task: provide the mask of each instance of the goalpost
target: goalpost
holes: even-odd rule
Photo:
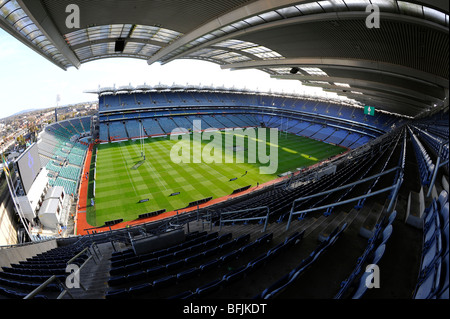
[[[140,122],[140,138],[141,144],[140,142],[141,152],[141,158],[142,156],[145,161],[146,157],[145,155],[144,138],[144,130],[142,121],[138,121]]]

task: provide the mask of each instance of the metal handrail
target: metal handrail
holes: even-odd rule
[[[394,194],[391,199],[390,204],[387,211],[389,213],[391,210],[401,184],[404,178],[399,178],[397,182],[393,185],[380,190],[375,191],[371,193],[356,197],[346,200],[318,207],[306,209],[301,211],[295,212],[291,211],[286,228],[286,232],[289,229],[293,215],[303,215],[309,212],[320,210],[327,208],[338,206],[346,204],[357,201],[361,199],[370,197],[378,195],[385,192],[394,190]]]
[[[90,249],[89,248],[88,246],[87,248],[83,249],[83,250],[73,257],[68,261],[67,262],[66,264],[68,265],[72,263],[72,262],[83,254]]]
[[[229,212],[224,212],[220,213],[219,232],[222,228],[222,224],[226,222],[248,221],[251,220],[260,220],[265,219],[265,223],[262,232],[266,232],[269,217],[270,211],[268,206],[262,206],[264,207],[260,207],[248,209]],[[243,212],[247,212],[257,210],[261,210],[263,209],[267,210],[267,214],[264,216],[257,217],[239,218],[235,218],[226,220],[222,219],[222,215],[230,214],[234,214]]]
[[[25,295],[24,299],[31,299],[36,296],[39,292],[43,291],[46,287],[55,281],[64,289],[56,299],[61,299],[66,293],[70,295],[73,300],[73,296],[70,293],[66,285],[60,281],[56,275],[53,275],[38,287],[26,296]],[[69,260],[66,264],[69,265],[80,256],[90,249],[91,247],[95,250],[94,245],[96,245],[94,241],[91,246],[84,249],[76,255]],[[93,255],[91,254],[76,271],[75,274],[76,276],[90,260],[93,259]],[[80,286],[85,290],[87,289],[81,285],[80,281]]]

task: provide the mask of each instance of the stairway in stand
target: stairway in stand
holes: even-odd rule
[[[64,295],[64,299],[71,299],[71,294],[74,299],[104,299],[106,288],[107,290],[107,282],[109,278],[109,271],[111,263],[110,260],[112,254],[114,250],[110,242],[107,243],[98,244],[98,247],[101,254],[99,261],[96,256],[95,256],[89,261],[81,271],[80,278],[81,284],[86,290],[82,288],[77,288],[69,289],[69,294]]]

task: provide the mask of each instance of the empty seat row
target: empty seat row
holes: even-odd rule
[[[271,241],[273,237],[273,233],[268,233],[260,237],[253,242],[232,251],[221,256],[221,257],[210,260],[196,267],[185,269],[175,274],[171,274],[156,278],[149,282],[148,281],[148,276],[146,282],[127,288],[109,289],[106,294],[106,299],[125,298],[135,296],[135,297],[162,288],[176,284],[197,276],[200,276],[209,270],[217,268],[239,258],[240,256],[245,254],[247,251],[255,249],[260,246],[264,245]],[[262,262],[255,260],[248,264],[248,267],[256,268],[262,265]],[[165,270],[158,266],[158,275],[164,275]],[[271,254],[275,254],[280,251],[278,249],[271,251]],[[243,238],[249,239],[249,235],[245,235]],[[294,241],[293,240],[288,242],[289,244]],[[142,276],[141,280],[146,278]],[[127,284],[130,282],[127,279]],[[261,259],[259,257],[254,259]]]
[[[258,299],[271,299],[277,296],[289,286],[293,284],[303,273],[315,263],[315,261],[333,245],[345,230],[347,228],[347,224],[345,223],[341,226],[336,227],[334,231],[330,235],[327,239],[320,243],[316,249],[306,258],[301,261],[300,264],[264,290],[255,297]]]
[[[435,198],[424,213],[423,226],[423,241],[421,262],[417,283],[414,293],[414,299],[448,299],[449,278],[449,210],[448,194],[444,189],[440,194],[437,200]]]
[[[135,263],[123,266],[123,267],[110,271],[111,277],[108,282],[109,286],[117,286],[125,283],[128,284],[158,275],[180,269],[186,266],[192,265],[218,253],[223,252],[224,254],[219,258],[221,262],[227,262],[238,255],[238,251],[241,252],[240,247],[250,239],[250,235],[248,234],[239,237],[233,240],[230,240],[212,248],[207,247],[206,249],[192,252],[192,253],[186,256],[178,256],[172,255],[173,258],[169,260],[163,256],[157,258],[149,259],[141,263]],[[225,253],[229,248],[236,248],[231,252]]]
[[[384,253],[387,242],[393,232],[393,228],[392,224],[397,216],[397,212],[393,211],[388,217],[384,217],[381,222],[376,225],[373,235],[369,239],[363,254],[359,257],[355,266],[351,274],[341,284],[341,288],[335,296],[334,299],[342,299],[346,298],[359,299],[363,296],[367,288],[365,284],[367,276],[372,273],[367,269],[367,265],[377,265]]]
[[[427,185],[430,183],[431,179],[435,166],[426,150],[415,134],[414,134],[409,127],[410,136],[411,134],[411,139],[414,149],[416,156],[418,166],[420,175],[420,178],[422,185]]]
[[[223,246],[226,242],[231,241],[231,233],[218,237],[216,232],[216,236],[199,242],[194,242],[185,247],[181,245],[178,247],[183,247],[176,250],[168,249],[170,250],[161,250],[151,253],[133,257],[122,260],[117,260],[111,263],[112,267],[110,273],[113,274],[124,272],[132,265],[140,265],[144,267],[151,265],[165,263],[174,259],[178,259],[184,257],[203,251],[214,245]]]
[[[0,272],[0,295],[6,298],[23,298],[52,276],[55,275],[63,283],[67,275],[66,270],[67,262],[80,253],[83,249],[89,245],[89,241],[82,240],[69,246],[55,248],[27,259],[26,261],[21,261],[17,264],[14,264],[9,267],[2,267],[3,272]],[[58,284],[52,283],[36,298],[46,298],[47,293],[60,292],[61,288]],[[73,263],[77,263],[79,266],[89,257],[86,253],[79,256]]]

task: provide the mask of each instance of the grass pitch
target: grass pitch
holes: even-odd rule
[[[214,199],[229,195],[235,190],[249,185],[254,186],[276,179],[278,175],[290,171],[294,171],[298,168],[310,166],[320,161],[346,151],[341,147],[332,145],[311,139],[290,134],[279,133],[278,140],[278,170],[273,174],[260,174],[259,168],[269,164],[248,163],[245,149],[238,148],[234,150],[232,163],[225,163],[225,156],[221,163],[192,163],[174,163],[170,156],[171,150],[177,142],[172,140],[168,137],[146,139],[144,144],[146,160],[141,157],[141,144],[140,140],[98,145],[97,157],[93,156],[89,177],[88,204],[93,197],[94,167],[96,167],[95,205],[87,208],[87,222],[93,226],[101,226],[107,221],[121,219],[128,221],[137,219],[139,215],[163,209],[170,211],[185,208],[191,202],[210,197]],[[245,152],[245,163],[236,163],[237,152]],[[209,141],[201,141],[201,149],[208,147]],[[195,143],[199,143],[191,136],[191,154]],[[226,135],[231,133],[221,132],[224,140]],[[248,146],[249,139],[245,138],[245,145]],[[271,141],[267,133],[267,145]],[[149,201],[142,203],[138,202],[145,199]],[[180,192],[175,196],[169,195]]]

